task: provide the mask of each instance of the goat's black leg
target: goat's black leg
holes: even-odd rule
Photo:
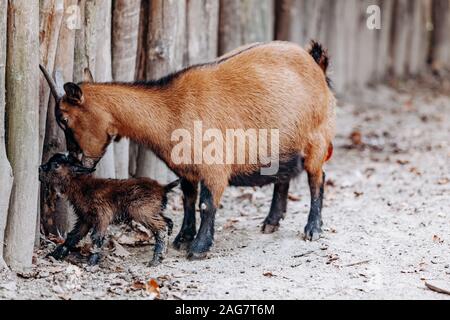
[[[323,225],[321,213],[323,204],[324,188],[325,174],[323,173],[318,174],[308,173],[308,179],[310,188],[311,198],[311,204],[310,211],[307,224],[305,228],[305,239],[308,240],[314,241],[319,239],[322,232],[321,226]]]
[[[180,231],[173,243],[174,247],[179,250],[180,249],[188,249],[191,243],[194,239],[196,235],[196,203],[198,195],[198,183],[192,183],[184,179],[181,182],[181,186],[183,193],[183,198],[184,214],[183,223]]]
[[[262,232],[266,234],[272,233],[278,230],[280,224],[280,220],[285,218],[287,208],[287,204],[289,187],[289,181],[285,182],[275,183],[273,197],[271,206],[270,211],[263,224]]]
[[[57,260],[61,260],[65,258],[70,252],[87,234],[89,232],[90,226],[83,221],[82,220],[78,220],[73,229],[68,235],[64,243],[58,246],[53,252],[48,255],[56,259]]]
[[[169,236],[171,232],[172,221],[170,219],[166,218],[165,219],[168,225],[162,230],[155,231],[153,232],[155,239],[155,245],[153,258],[149,265],[150,267],[154,267],[159,265],[164,259],[167,253],[169,240]]]
[[[212,246],[214,241],[214,229],[215,215],[217,209],[214,202],[213,196],[209,188],[202,183],[201,189],[200,200],[201,220],[201,224],[197,236],[193,242],[192,242],[188,256],[189,259],[202,259],[206,257],[208,252]]]
[[[92,243],[93,247],[91,256],[90,256],[88,261],[88,265],[93,266],[98,264],[100,260],[101,256],[102,248],[105,242],[106,234],[106,228],[95,227],[91,235]]]

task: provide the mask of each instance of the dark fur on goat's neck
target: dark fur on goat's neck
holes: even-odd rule
[[[256,43],[247,48],[236,53],[214,61],[210,62],[193,65],[174,72],[155,80],[144,80],[132,82],[118,82],[98,83],[104,85],[116,85],[136,87],[147,88],[151,88],[162,89],[166,88],[182,75],[194,69],[197,69],[205,67],[210,67],[218,65],[231,59],[243,53],[260,46],[266,43]]]

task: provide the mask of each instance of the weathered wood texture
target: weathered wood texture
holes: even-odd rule
[[[39,23],[40,49],[40,64],[44,66],[49,72],[53,72],[54,63],[58,44],[58,40],[64,11],[64,0],[44,0],[40,2],[40,19]],[[45,131],[47,115],[47,111],[50,94],[50,89],[47,83],[43,77],[41,77],[40,84],[39,99],[40,97],[39,124],[40,153],[41,155],[45,136]]]
[[[73,81],[75,40],[75,31],[78,25],[75,9],[74,5],[78,4],[78,0],[65,0],[64,3],[65,12],[63,21],[59,35],[55,61],[54,64],[54,69],[61,73],[63,82]],[[64,200],[58,197],[49,190],[44,190],[45,186],[40,186],[43,190],[41,193],[41,226],[43,234],[65,235],[70,228],[73,217],[69,204]],[[66,148],[64,133],[58,125],[55,116],[55,100],[52,98],[49,103],[46,122],[46,129],[42,162],[47,162],[52,155],[58,152],[64,152]]]
[[[430,35],[429,28],[431,20],[431,8],[433,0],[348,0],[344,1],[330,0],[309,1],[305,0],[283,0],[277,2],[276,11],[277,15],[276,30],[276,38],[280,40],[290,40],[305,46],[311,38],[322,42],[329,51],[331,57],[330,74],[337,92],[342,93],[351,88],[360,88],[374,82],[379,82],[389,76],[402,77],[419,75],[427,69],[428,54],[430,50]],[[435,11],[440,13],[441,18],[434,20],[439,20],[435,38],[444,39],[450,36],[443,36],[450,28],[445,28],[448,14],[445,8],[448,4],[448,0],[443,1],[437,0],[433,6],[441,8]],[[380,28],[369,28],[374,16],[380,21]],[[443,56],[445,57],[433,61],[446,60],[447,53],[436,54],[441,49],[431,50],[434,56]],[[437,43],[445,43],[446,40],[438,40]]]
[[[431,55],[430,57],[435,71],[439,71],[443,67],[450,69],[450,0],[433,0],[432,7],[432,20],[433,28],[431,42],[432,45],[431,50]]]
[[[187,30],[186,30],[188,42],[187,47],[186,64],[190,65],[208,62],[217,57],[218,53],[218,48],[217,44],[218,38],[219,16],[219,0],[188,0],[187,5]]]
[[[23,271],[31,267],[36,227],[38,199],[38,166],[40,162],[39,155],[39,62],[39,2],[35,0],[10,0],[8,11],[8,29],[6,79],[6,95],[8,119],[8,139],[7,148],[15,179],[12,191],[5,238],[5,245],[4,257],[9,266],[16,271]]]
[[[10,196],[13,180],[12,170],[6,154],[5,137],[5,90],[6,86],[5,81],[6,52],[7,13],[7,0],[0,0],[0,179],[1,183],[0,192],[0,270],[4,268],[6,265],[3,258],[4,234],[6,226],[9,204]]]
[[[113,78],[115,81],[128,82],[135,80],[138,49],[139,25],[140,20],[141,0],[116,0],[114,3],[113,13],[112,40],[112,64]],[[114,145],[115,170],[116,178],[128,178],[129,174],[129,161],[130,155],[129,153],[130,143],[128,139],[123,139]]]
[[[147,68],[146,73],[147,79],[157,79],[182,68],[183,66],[186,43],[186,0],[173,1],[155,0],[150,2],[149,11],[148,47],[147,50]],[[167,182],[173,178],[173,176],[166,166],[150,151],[143,147],[140,147],[137,166],[137,176],[151,177],[161,182]]]
[[[98,82],[107,82],[112,81],[112,60],[111,33],[112,11],[112,0],[95,0],[96,4],[96,17],[95,21],[96,25],[96,32],[94,38],[96,42],[96,53],[94,79]],[[108,148],[106,153],[97,166],[96,175],[103,178],[116,178],[116,173],[114,155],[114,144],[111,144]]]
[[[220,11],[219,48],[219,53],[224,54],[244,44],[274,40],[275,20],[275,2],[272,0],[221,0],[220,5]]]

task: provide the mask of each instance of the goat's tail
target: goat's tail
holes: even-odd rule
[[[170,192],[176,187],[180,184],[180,180],[177,180],[165,186],[164,189],[166,193]]]
[[[328,51],[319,43],[314,40],[311,40],[309,49],[308,50],[309,53],[321,68],[326,75],[327,71],[329,64],[329,60]]]
[[[326,77],[328,85],[331,87],[331,80],[328,78],[327,73],[329,65],[329,58],[328,51],[318,42],[314,40],[311,40],[308,52],[313,58],[319,66],[323,71]]]

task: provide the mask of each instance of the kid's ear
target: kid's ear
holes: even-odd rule
[[[92,74],[89,68],[85,68],[84,71],[84,82],[86,82],[90,83],[94,82],[94,79]]]
[[[66,95],[65,98],[69,102],[76,105],[80,105],[82,104],[84,99],[82,90],[77,84],[69,82],[64,85],[64,90]]]
[[[94,168],[86,168],[82,166],[77,165],[73,165],[75,166],[72,166],[72,171],[77,174],[90,174],[96,171],[96,169]]]

